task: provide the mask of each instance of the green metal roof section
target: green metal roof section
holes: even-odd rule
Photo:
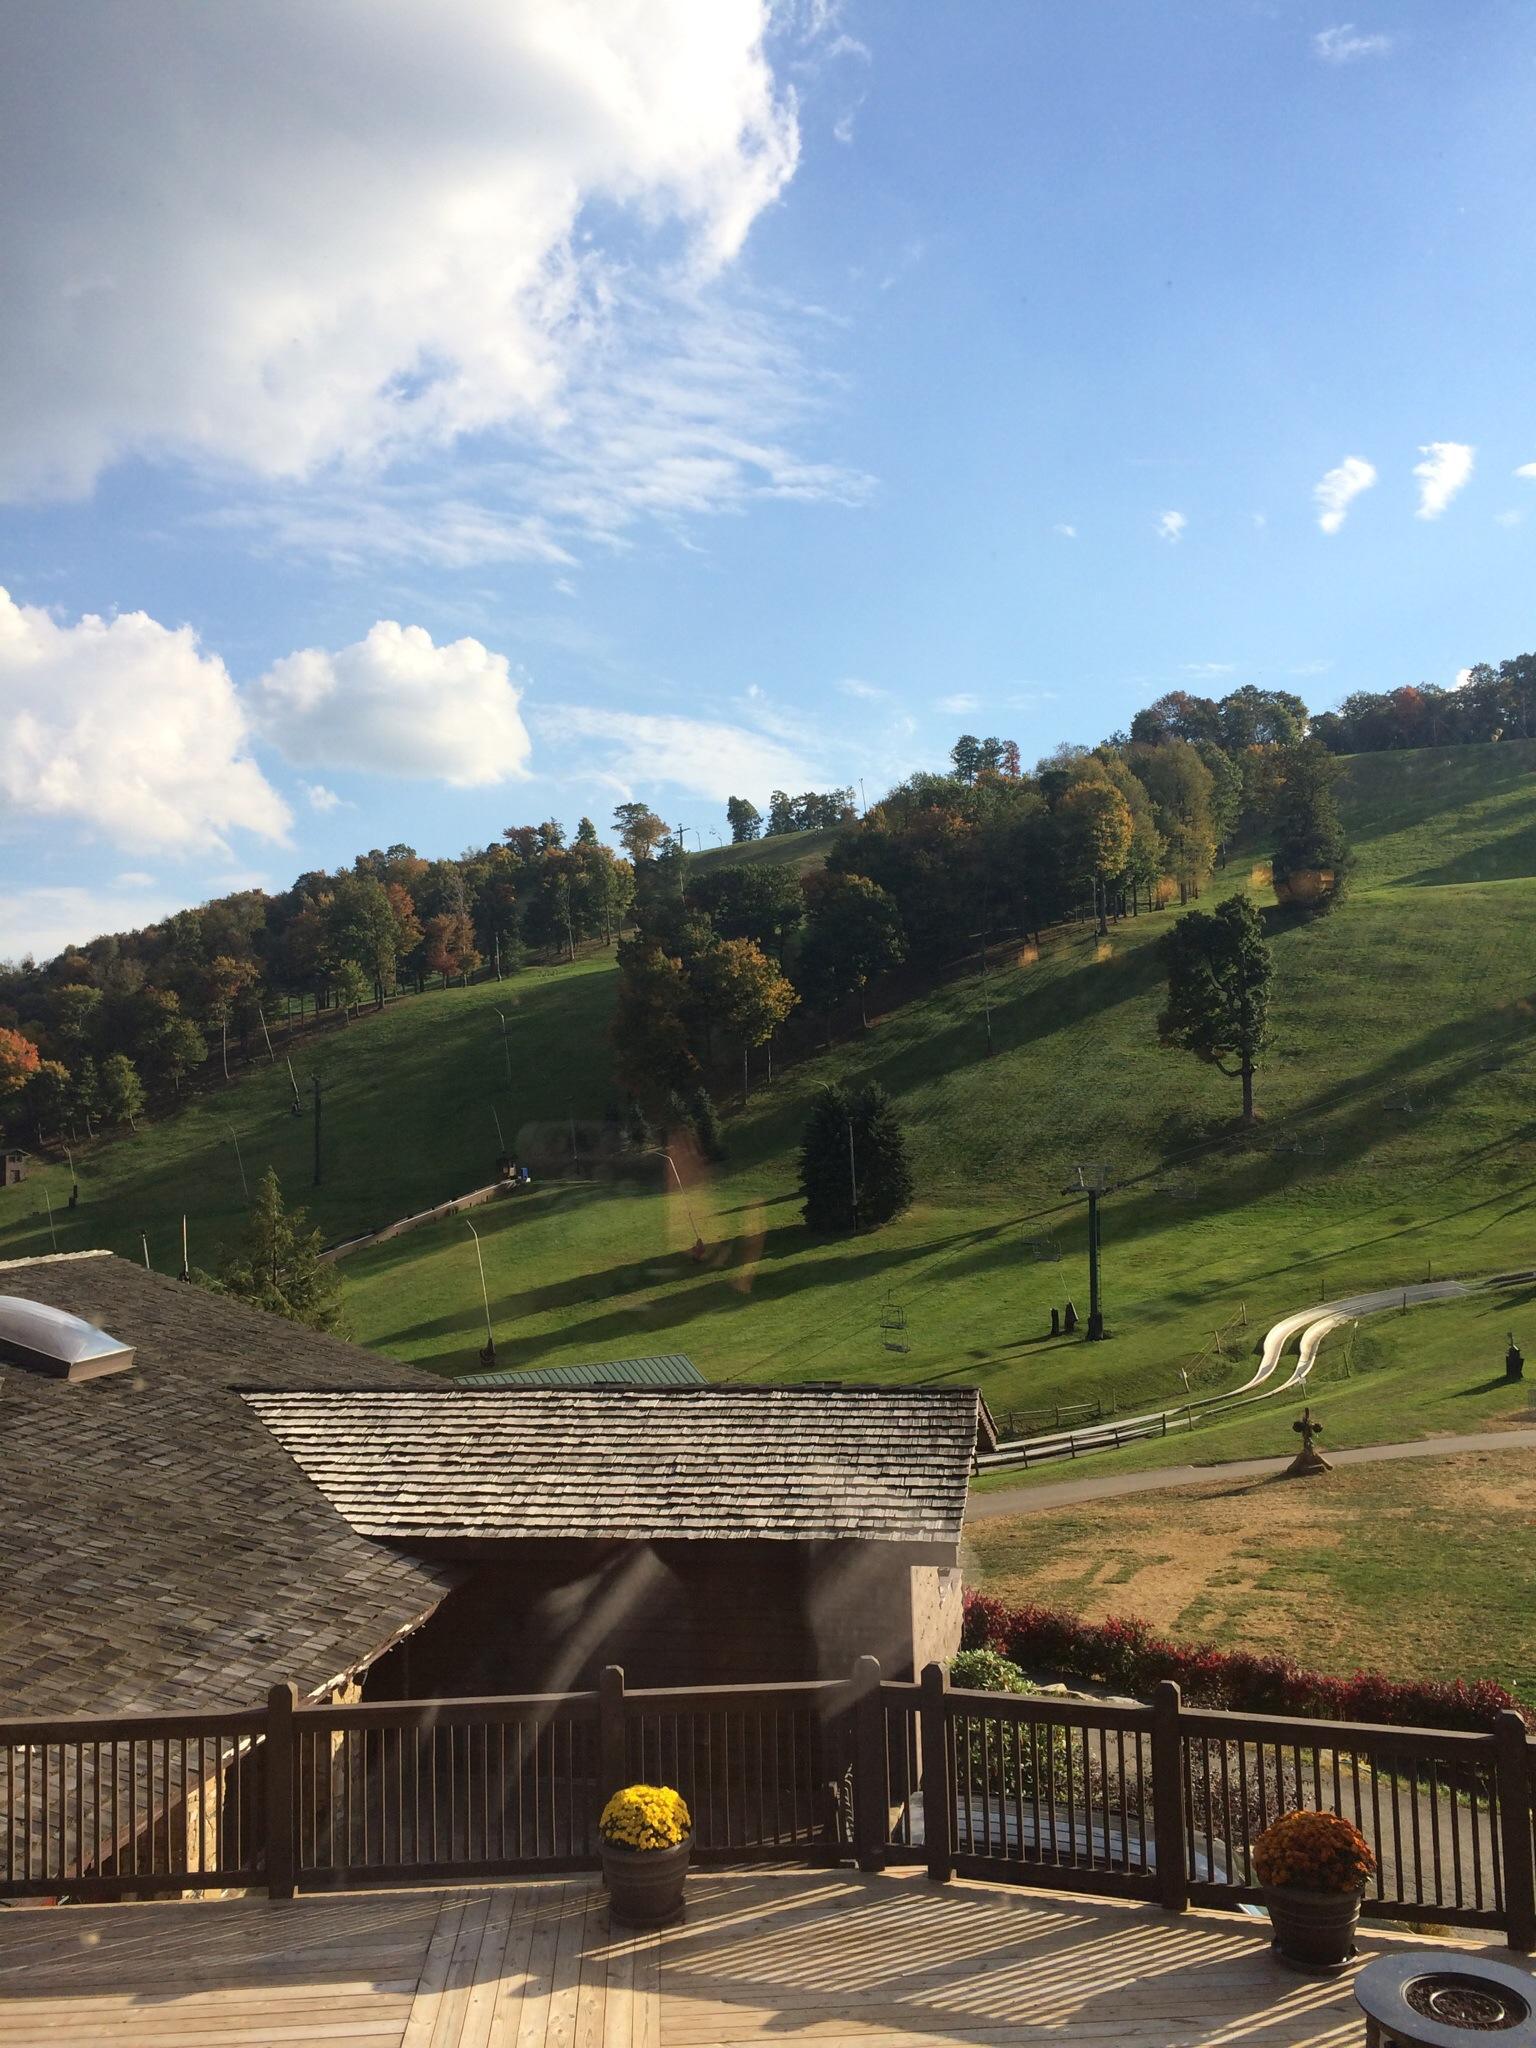
[[[499,1370],[458,1377],[453,1383],[460,1386],[529,1388],[588,1387],[618,1383],[634,1386],[673,1387],[706,1384],[704,1376],[685,1354],[667,1354],[604,1362],[581,1363],[517,1370]]]

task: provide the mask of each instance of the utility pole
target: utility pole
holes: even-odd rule
[[[1105,1335],[1101,1299],[1100,1272],[1101,1235],[1100,1202],[1111,1187],[1109,1166],[1103,1162],[1079,1163],[1074,1169],[1076,1181],[1063,1190],[1064,1194],[1086,1194],[1088,1202],[1088,1239],[1090,1294],[1089,1315],[1086,1334],[1088,1341],[1102,1341]]]
[[[858,1188],[856,1171],[853,1127],[851,1117],[846,1119],[847,1126],[852,1218],[853,1230],[857,1233],[859,1226]]]
[[[510,1091],[512,1084],[512,1070],[510,1058],[510,1050],[507,1032],[507,1020],[506,1013],[498,1008],[496,1012],[500,1020],[507,1082]]]
[[[313,1114],[313,1173],[312,1186],[319,1187],[322,1183],[322,1089],[320,1076],[318,1072],[312,1075]]]
[[[466,1218],[466,1225],[474,1241],[475,1245],[487,1334],[487,1342],[481,1353],[481,1363],[487,1367],[495,1367],[495,1343],[480,1241],[474,1225]]]

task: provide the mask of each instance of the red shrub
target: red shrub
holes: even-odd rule
[[[1412,1682],[1363,1671],[1344,1679],[1303,1669],[1285,1658],[1161,1640],[1140,1617],[1122,1617],[1095,1623],[1068,1611],[1029,1605],[1012,1608],[994,1594],[967,1593],[961,1642],[965,1648],[994,1648],[1017,1663],[1145,1696],[1161,1679],[1177,1680],[1188,1704],[1256,1713],[1483,1731],[1492,1729],[1500,1712],[1515,1709],[1531,1724],[1536,1718],[1495,1681]]]

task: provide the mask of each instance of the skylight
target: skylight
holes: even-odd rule
[[[57,1308],[18,1297],[0,1296],[0,1360],[53,1378],[83,1380],[121,1371],[132,1365],[136,1350],[83,1319]]]

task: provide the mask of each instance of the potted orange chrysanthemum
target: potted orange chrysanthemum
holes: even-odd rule
[[[1283,1815],[1255,1839],[1252,1855],[1274,1931],[1276,1949],[1283,1959],[1307,1968],[1337,1968],[1353,1953],[1355,1931],[1360,1917],[1365,1882],[1377,1866],[1372,1850],[1355,1826],[1336,1813],[1300,1810]]]
[[[613,1919],[635,1926],[655,1926],[675,1918],[680,1913],[691,1848],[691,1817],[685,1799],[673,1788],[636,1784],[614,1793],[603,1809],[599,1823],[600,1854]]]

